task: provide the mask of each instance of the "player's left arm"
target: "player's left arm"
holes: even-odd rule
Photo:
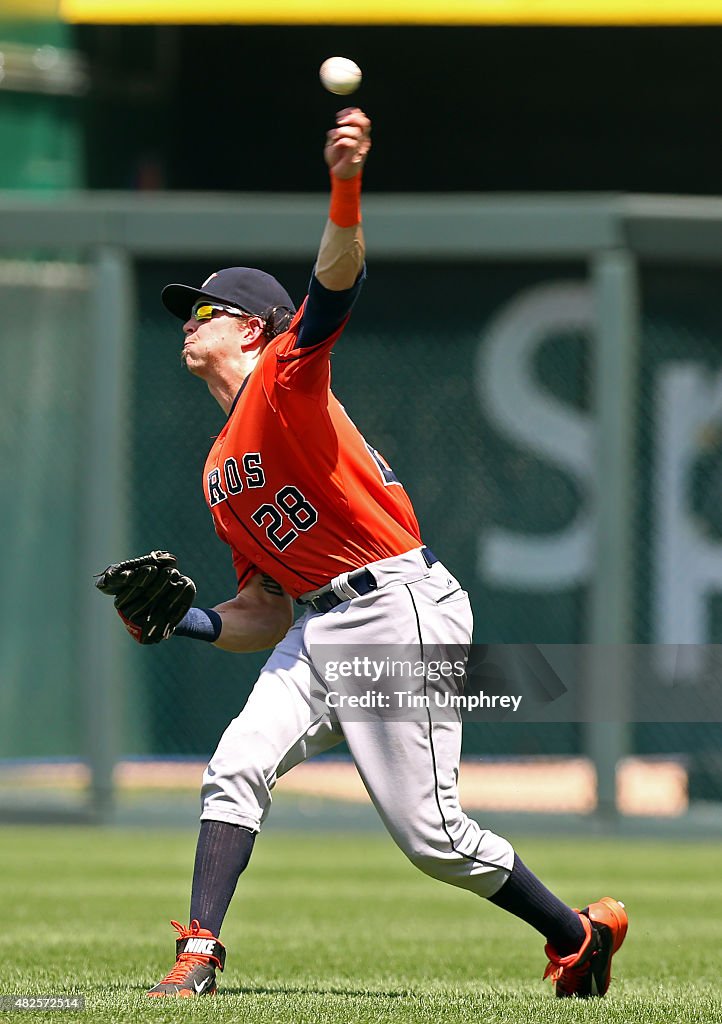
[[[328,132],[324,149],[324,157],[330,173],[331,189],[329,216],[322,237],[296,344],[300,348],[307,348],[325,341],[337,330],[349,314],[360,290],[364,274],[365,245],[361,217],[361,186],[363,169],[371,144],[371,122],[365,113],[357,108],[346,108],[338,112],[335,127]]]
[[[293,603],[291,597],[285,593],[279,584],[268,575],[256,574],[235,597],[228,601],[215,606],[213,610],[220,618],[221,625],[220,634],[215,641],[215,646],[228,651],[242,653],[263,650],[274,646],[281,640],[293,623]]]

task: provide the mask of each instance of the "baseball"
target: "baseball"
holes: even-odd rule
[[[350,59],[338,56],[334,56],[325,60],[320,68],[319,74],[321,82],[326,90],[337,95],[347,95],[355,91],[361,83],[362,73],[358,65]]]

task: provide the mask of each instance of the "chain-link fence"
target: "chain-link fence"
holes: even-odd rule
[[[722,434],[722,323],[718,308],[720,271],[702,265],[647,268],[642,277],[643,321],[637,443],[638,496],[634,514],[638,553],[634,604],[636,636],[645,643],[684,645],[676,686],[683,686],[705,669],[706,652],[700,645],[722,643],[720,592],[722,585],[722,521],[720,517]],[[722,801],[722,723],[713,719],[700,716],[700,722],[637,723],[633,737],[634,748],[644,754],[682,755],[688,771],[689,800]]]
[[[4,311],[2,330],[2,370],[0,377],[0,508],[2,527],[2,571],[0,578],[0,753],[7,770],[0,773],[1,799],[28,805],[57,788],[53,777],[24,774],[19,782],[18,763],[52,761],[54,774],[60,765],[73,764],[62,786],[75,804],[87,787],[87,736],[90,729],[86,700],[77,668],[83,635],[72,609],[79,604],[81,583],[76,570],[84,525],[77,496],[84,490],[82,441],[90,380],[82,368],[87,365],[91,342],[87,324],[88,268],[80,262],[59,258],[29,259],[18,256],[0,260],[0,305]]]

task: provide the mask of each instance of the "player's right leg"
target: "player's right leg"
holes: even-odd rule
[[[277,779],[296,764],[339,743],[343,735],[323,702],[314,698],[314,680],[301,641],[302,625],[299,621],[273,651],[241,713],[227,727],[203,777],[201,825],[194,868],[189,928],[173,923],[179,933],[176,948],[176,962],[170,972],[147,994],[151,996],[190,996],[216,993],[216,970],[223,970],[226,952],[218,936],[239,877],[249,861],[256,836],[271,805],[271,791]]]
[[[611,958],[623,942],[628,921],[623,906],[608,896],[578,913],[559,899],[526,867],[507,840],[482,827],[462,811],[457,786],[461,745],[461,719],[458,710],[434,712],[432,681],[427,671],[400,684],[394,675],[374,677],[373,689],[391,695],[399,691],[425,700],[400,716],[386,711],[356,711],[350,705],[337,711],[349,749],[368,791],[389,832],[411,861],[428,875],[475,893],[527,922],[544,936],[550,964],[546,976],[553,976],[558,996],[604,995],[609,984]],[[438,562],[428,572],[385,588],[382,571],[378,570],[377,589],[334,616],[333,612],[310,619],[306,631],[309,648],[318,659],[317,672],[324,676],[324,650],[353,664],[355,654],[368,654],[383,668],[386,655],[402,664],[408,661],[429,665],[441,652],[463,651],[471,636],[471,611],[464,593]],[[395,559],[395,582],[399,577],[401,559]],[[361,674],[359,692],[370,685]]]

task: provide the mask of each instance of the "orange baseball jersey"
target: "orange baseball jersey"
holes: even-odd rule
[[[231,546],[240,590],[258,570],[271,576],[294,598],[324,585],[339,573],[422,546],[419,529],[410,499],[384,459],[365,440],[330,389],[330,352],[349,318],[327,339],[305,348],[296,345],[305,303],[288,330],[266,345],[253,372],[246,378],[224,427],[213,444],[204,468],[204,490],[218,536]]]

